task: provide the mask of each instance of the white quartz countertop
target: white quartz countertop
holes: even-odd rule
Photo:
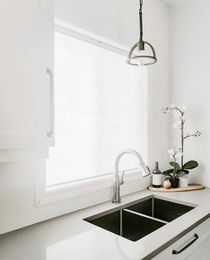
[[[85,221],[83,219],[119,206],[108,202],[44,222],[0,236],[0,259],[3,260],[113,260],[138,260],[142,259],[172,239],[210,213],[210,189],[204,189],[206,190],[174,193],[153,193],[149,191],[144,191],[123,197],[121,205],[140,199],[153,194],[159,197],[164,197],[179,202],[194,204],[199,205],[189,212],[164,226],[145,237],[135,242],[131,241],[100,228]]]

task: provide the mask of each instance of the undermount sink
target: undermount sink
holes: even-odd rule
[[[184,204],[172,202],[167,200],[157,198],[153,196],[153,197],[150,198],[135,204],[129,207],[127,206],[125,207],[129,210],[140,213],[168,222],[170,222],[181,216],[194,208],[196,206],[189,206]]]
[[[90,217],[84,220],[87,221],[99,227],[109,231],[132,241],[136,241],[151,233],[156,230],[193,209],[196,205],[188,205],[181,203],[174,202],[163,199],[153,196],[149,196],[147,197],[116,208]]]

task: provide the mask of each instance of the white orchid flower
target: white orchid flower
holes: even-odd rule
[[[186,107],[184,106],[182,106],[181,109],[183,113],[186,111]]]
[[[199,131],[196,131],[194,135],[196,137],[198,137],[202,135],[203,134]]]
[[[189,138],[190,137],[199,137],[203,134],[199,131],[197,131],[193,134],[188,133],[184,138],[185,139]]]
[[[162,108],[162,113],[166,114],[168,111],[168,107],[164,107],[166,108]]]
[[[174,103],[173,103],[168,106],[162,109],[162,112],[166,114],[168,112],[172,112],[172,113],[176,119],[182,119],[183,115],[184,115],[186,108],[183,106],[181,107],[177,105]]]
[[[180,159],[182,157],[183,153],[181,149],[179,149],[176,153],[175,155],[176,159]]]
[[[181,120],[177,120],[173,125],[174,128],[181,128]]]
[[[174,159],[175,154],[175,150],[173,149],[169,149],[168,151],[170,159]]]
[[[186,136],[185,133],[184,128],[186,120],[186,114],[185,116],[186,109],[187,108],[183,106],[179,106],[174,103],[172,103],[162,110],[166,115],[170,111],[173,115],[175,119],[175,121],[173,125],[174,128],[178,128],[180,129],[181,139],[181,148],[178,150],[172,149],[168,150],[169,155],[170,159],[176,162],[181,158],[180,162],[181,167],[183,167],[184,155],[183,157],[184,147],[184,143],[185,139],[192,137],[197,137],[201,136],[201,132],[197,131],[193,133],[194,134],[188,133]]]
[[[187,117],[186,114],[182,114],[184,115],[180,118],[184,121],[186,121]]]
[[[173,109],[178,106],[173,102],[169,105],[169,108]]]
[[[180,158],[181,158],[181,157],[183,154],[181,149],[180,149],[176,151],[175,149],[172,149],[168,150],[168,151],[170,159],[174,160],[175,161]]]
[[[173,109],[172,112],[173,116],[174,114],[175,119],[181,119],[182,117],[182,115],[181,115],[179,110],[175,109]]]

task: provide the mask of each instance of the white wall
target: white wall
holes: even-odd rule
[[[191,182],[201,183],[209,187],[210,187],[210,166],[208,162],[210,154],[210,119],[209,115],[210,107],[209,99],[210,91],[210,72],[209,74],[210,65],[210,4],[209,0],[202,0],[200,1],[194,0],[180,2],[171,8],[170,14],[172,21],[171,33],[172,45],[172,76],[171,81],[172,85],[171,96],[171,100],[175,102],[186,106],[188,116],[186,126],[187,130],[200,130],[202,133],[202,137],[195,139],[187,140],[185,154],[186,159],[196,159],[200,164],[199,169],[195,170],[191,177]],[[177,144],[177,137],[175,137],[173,141]],[[176,131],[172,132],[176,135]]]
[[[110,190],[106,190],[86,196],[86,202],[83,196],[73,200],[67,200],[60,202],[37,208],[35,206],[35,179],[36,169],[34,160],[25,162],[11,163],[0,164],[0,233],[6,232],[72,211],[80,208],[86,205],[103,202],[110,198]],[[169,48],[169,30],[168,9],[166,5],[159,0],[147,0],[145,3],[145,39],[153,44],[157,51],[158,63],[150,68],[148,73],[149,103],[149,123],[148,128],[149,138],[149,162],[153,168],[154,160],[159,160],[162,167],[167,165],[167,151],[169,143],[167,119],[161,114],[161,108],[169,102],[169,64],[168,60]],[[56,12],[58,17],[66,20],[73,24],[96,32],[100,32],[102,36],[107,37],[120,43],[130,46],[138,40],[138,0],[109,0],[105,1],[91,0],[87,1],[81,0],[73,1],[56,0]],[[137,190],[139,183],[130,184],[129,189]]]

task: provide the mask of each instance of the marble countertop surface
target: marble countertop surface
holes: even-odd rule
[[[121,205],[140,199],[153,194],[156,196],[168,198],[174,201],[198,205],[194,209],[141,239],[135,242],[131,241],[100,228],[85,221],[83,219],[93,215],[119,206],[108,202],[98,205],[73,213],[40,223],[15,231],[0,236],[0,259],[3,260],[100,260],[138,260],[142,259],[150,254],[210,213],[210,188],[198,191],[173,193],[153,193],[147,190],[139,192],[123,197]]]

